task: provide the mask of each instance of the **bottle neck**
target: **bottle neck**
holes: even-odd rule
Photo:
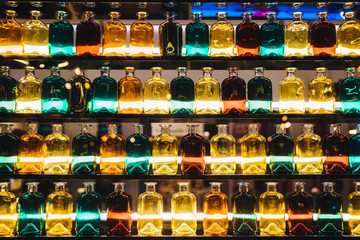
[[[161,77],[161,72],[153,71],[152,76],[155,77]]]
[[[287,77],[295,77],[295,71],[287,71]]]
[[[170,125],[161,125],[161,134],[170,134]]]
[[[297,192],[304,192],[304,183],[300,182],[296,182],[294,186],[294,191]]]
[[[145,15],[138,15],[138,20],[139,22],[143,22],[147,21],[147,16]]]
[[[108,133],[110,134],[114,134],[115,133],[116,135],[117,131],[117,126],[114,124],[115,125],[111,124],[108,126]]]
[[[178,70],[178,77],[186,77],[187,75],[187,74],[186,70]]]
[[[360,192],[360,182],[356,182],[355,185],[355,190],[356,192]]]
[[[238,77],[238,73],[237,69],[233,69],[229,70],[229,77]]]
[[[195,125],[191,125],[187,127],[189,127],[189,134],[191,135],[193,135],[197,134],[197,126]]]
[[[122,183],[115,183],[114,188],[114,192],[121,194],[124,192],[124,184]]]
[[[323,191],[326,192],[333,192],[334,190],[333,184],[331,183],[324,183]]]
[[[101,76],[104,77],[109,77],[110,75],[110,70],[107,68],[101,68]]]
[[[204,71],[203,73],[203,77],[212,77],[212,72],[210,71]]]
[[[251,23],[252,19],[252,15],[250,14],[244,14],[243,17],[243,22],[246,23]]]
[[[166,16],[166,20],[169,22],[174,22],[175,20],[175,14],[167,14]]]
[[[6,15],[6,20],[9,21],[15,21],[15,19],[16,13],[14,12],[7,12]]]
[[[202,21],[202,15],[200,14],[194,14],[193,17],[194,21],[198,22]]]
[[[263,77],[264,75],[263,70],[261,69],[255,69],[255,77]]]
[[[316,71],[316,77],[321,77],[325,76],[325,72],[323,71]]]
[[[327,21],[327,15],[325,14],[319,14],[318,16],[318,20],[321,22],[323,22]]]
[[[30,133],[36,134],[38,129],[38,126],[34,124],[35,125],[32,124],[30,125],[28,125],[28,129],[27,132]]]
[[[278,184],[272,183],[267,183],[267,191],[270,192],[277,192],[277,190],[276,185]]]
[[[285,124],[280,124],[276,125],[276,133],[279,134],[286,134],[286,129],[284,125]]]
[[[346,23],[348,21],[353,21],[354,19],[354,15],[346,15],[345,13],[345,19]]]
[[[360,124],[357,124],[356,127],[356,133],[359,134],[360,134]]]
[[[356,70],[352,69],[351,70],[347,70],[346,73],[347,73],[347,77],[355,77],[356,75]]]
[[[87,133],[87,130],[88,126],[86,125],[81,125],[81,133],[83,134]]]
[[[54,67],[52,68],[51,69],[51,76],[59,76],[60,74],[60,69],[58,67]]]
[[[314,132],[313,127],[313,125],[304,125],[303,131],[305,132],[303,133],[313,133]]]
[[[60,124],[54,124],[53,127],[53,133],[62,133],[62,125]]]
[[[249,133],[256,133],[257,135],[258,131],[258,126],[256,125],[249,125]]]
[[[190,185],[187,183],[180,183],[179,186],[179,192],[189,192],[188,186]]]
[[[38,185],[36,184],[29,183],[27,188],[28,192],[38,192]]]
[[[65,192],[65,183],[61,182],[60,183],[56,183],[55,186],[55,192]]]
[[[32,76],[34,76],[34,69],[32,68],[26,68],[25,73],[25,75]]]
[[[40,19],[40,15],[38,15],[32,14],[31,16],[31,20],[39,20]]]
[[[85,183],[84,186],[84,191],[87,192],[94,192],[94,184],[92,183]]]
[[[340,125],[331,125],[330,129],[330,133],[334,134],[335,133],[340,133]]]
[[[5,67],[7,68],[3,67],[2,66],[0,73],[2,76],[9,76],[9,68]]]
[[[246,182],[241,182],[243,183],[239,183],[239,192],[249,192],[249,184]]]
[[[294,14],[293,17],[293,21],[302,21],[302,14]]]
[[[218,134],[227,134],[228,133],[227,129],[227,125],[218,125]]]
[[[8,192],[9,190],[9,184],[7,183],[3,183],[1,184],[0,185],[0,192]]]
[[[221,15],[223,14],[217,16],[217,21],[226,21],[227,20],[226,15]]]
[[[3,125],[1,129],[2,133],[6,133],[11,134],[13,131],[12,125]]]
[[[276,15],[274,14],[269,14],[271,15],[267,15],[267,21],[270,22],[275,22],[276,20]]]
[[[220,192],[221,190],[221,184],[217,183],[210,183],[211,185],[211,191],[214,192]]]
[[[142,134],[143,132],[143,126],[141,125],[135,125],[134,128],[134,133],[137,134]]]
[[[156,184],[154,183],[147,183],[146,186],[146,192],[155,192],[156,190]]]

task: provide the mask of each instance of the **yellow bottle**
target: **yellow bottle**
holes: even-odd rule
[[[163,212],[163,199],[161,195],[156,192],[156,182],[145,182],[146,188],[146,192],[139,195],[138,200],[138,207],[137,211],[138,213],[137,228],[139,236],[162,236],[163,222],[162,216]]]
[[[217,15],[217,22],[212,25],[210,29],[210,57],[230,57],[234,55],[234,28],[232,24],[226,21],[227,13],[225,12],[218,12]]]
[[[303,13],[301,12],[295,12],[291,14],[293,18],[293,22],[286,26],[285,31],[285,47],[284,52],[285,56],[305,56],[309,55],[310,41],[309,34],[310,28],[308,24],[302,21],[302,17]]]
[[[285,236],[286,225],[285,216],[285,203],[283,194],[278,193],[276,188],[277,182],[267,182],[267,191],[262,194],[259,199],[259,208],[260,220],[259,222],[260,236]]]
[[[356,236],[360,236],[360,182],[355,182],[355,191],[351,193],[348,197],[348,209],[349,217],[348,224],[350,229],[351,235]]]
[[[197,228],[197,221],[196,217],[197,209],[196,198],[194,194],[189,191],[189,182],[178,182],[179,188],[179,192],[172,195],[171,202],[171,213],[172,215],[171,224],[172,236],[195,236]]]
[[[9,182],[1,182],[0,185],[0,237],[13,237],[15,236],[16,228],[17,221],[16,210],[17,201],[15,196],[13,193],[9,192]]]
[[[258,125],[254,124],[250,124],[248,129],[249,133],[242,137],[240,141],[241,145],[241,161],[240,165],[242,174],[265,174],[266,170],[266,138],[258,133]]]
[[[334,85],[331,79],[327,78],[325,75],[327,69],[323,67],[319,67],[321,68],[316,68],[316,76],[309,84],[309,90],[308,88],[309,96],[309,112],[312,114],[329,114],[334,113],[335,109],[335,94]]]
[[[220,87],[219,83],[216,79],[212,77],[212,73],[213,69],[209,67],[202,68],[203,73],[203,77],[196,82],[195,97],[196,114],[220,114]]]
[[[130,28],[130,56],[133,57],[146,57],[151,58],[153,57],[154,39],[154,29],[152,25],[148,22],[147,23],[146,19],[148,15],[146,12],[139,12],[137,13],[138,19],[138,21],[132,24]]]
[[[22,25],[18,22],[15,20],[16,12],[12,10],[6,10],[6,20],[1,24],[0,25],[0,54],[19,55],[23,53],[23,47],[22,43],[23,33]]]
[[[110,21],[104,24],[103,28],[102,45],[103,43],[102,50],[102,54],[105,56],[117,56],[126,57],[126,46],[127,42],[126,37],[126,26],[120,22],[119,21],[120,13],[118,12],[110,12],[109,15],[110,17]]]
[[[235,160],[236,154],[235,138],[229,134],[227,132],[228,125],[224,124],[220,124],[222,125],[217,125],[218,129],[218,134],[212,137],[210,141],[211,165],[211,170],[212,174],[216,175],[220,175],[222,174],[226,175],[235,174],[236,168],[236,164]]]
[[[126,76],[120,80],[118,84],[119,102],[119,108],[118,112],[128,114],[141,114],[143,111],[143,99],[142,84],[141,80],[134,76],[135,67],[125,67]]]
[[[204,196],[203,205],[204,217],[203,222],[203,226],[204,236],[214,236],[227,235],[228,228],[229,224],[228,219],[228,197],[223,193],[222,193],[220,188],[222,183],[218,182],[211,182],[211,191]]]
[[[360,46],[359,48],[360,40],[360,23],[354,19],[355,14],[353,13],[355,12],[346,12],[345,14],[344,12],[345,18],[345,22],[339,26],[338,30],[337,31],[337,47],[336,51],[337,55],[344,56],[359,56],[360,54]]]
[[[45,23],[40,20],[41,12],[36,10],[30,11],[31,16],[31,20],[27,21],[23,26],[24,32],[23,38],[23,42],[24,54],[37,55],[49,55],[49,49],[48,45],[49,41],[49,29]]]

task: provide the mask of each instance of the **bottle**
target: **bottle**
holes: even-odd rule
[[[101,221],[100,217],[101,209],[101,196],[97,193],[94,190],[95,183],[91,182],[84,182],[84,192],[78,195],[76,199],[76,213],[75,226],[76,236],[83,237],[99,237],[101,226]]]
[[[154,175],[176,175],[178,168],[177,158],[178,154],[178,142],[176,137],[170,134],[170,129],[171,125],[161,124],[160,126],[161,130],[161,134],[155,137],[152,141],[152,154],[153,160],[152,167]]]
[[[66,114],[69,110],[69,90],[70,86],[68,82],[64,78],[60,77],[60,69],[56,66],[51,66],[51,76],[44,78],[42,82],[42,94],[41,98],[42,104],[42,113],[61,113]]]
[[[62,237],[71,236],[72,222],[71,215],[73,211],[73,199],[71,195],[65,191],[65,182],[55,182],[55,192],[48,195],[46,202],[46,215],[47,213],[45,224],[46,236],[51,237],[56,237],[54,236]]]
[[[0,113],[11,113],[15,112],[16,87],[16,80],[9,75],[10,69],[8,66],[1,66],[0,69]]]
[[[138,21],[132,24],[130,28],[130,44],[129,42],[130,50],[130,56],[133,57],[142,57],[151,58],[153,57],[154,41],[154,29],[152,25],[148,22],[147,21],[147,16],[148,16],[147,12],[139,12],[137,13],[138,19]]]
[[[115,190],[108,196],[106,200],[107,206],[107,236],[126,236],[131,234],[132,222],[133,222],[131,217],[132,209],[132,199],[130,195],[124,192],[125,183],[121,182],[114,183]]]
[[[210,57],[230,57],[234,55],[234,29],[233,25],[226,20],[227,14],[226,12],[219,12],[215,15],[217,15],[217,22],[212,25],[210,29]]]
[[[94,174],[95,172],[96,163],[95,159],[98,152],[97,138],[91,134],[86,131],[92,125],[85,124],[81,124],[81,133],[77,135],[73,138],[72,145],[72,150],[73,160],[71,165],[71,169],[74,174]]]
[[[101,33],[101,29],[99,25],[95,22],[94,21],[94,13],[90,11],[86,11],[83,13],[84,19],[85,20],[81,22],[77,25],[76,32],[76,52],[78,56],[85,55],[96,56],[100,54]]]
[[[27,133],[21,136],[20,139],[18,151],[18,158],[17,169],[19,174],[41,174],[43,170],[45,152],[44,139],[41,135],[37,133],[38,129],[38,124],[30,123],[32,124],[28,124]]]
[[[324,167],[326,171],[326,175],[327,174],[347,173],[349,169],[348,151],[349,147],[349,142],[348,138],[344,135],[340,133],[340,124],[331,124],[330,129],[330,134],[324,136],[322,143],[323,154],[324,158]]]
[[[285,124],[276,124],[276,134],[270,137],[269,146],[270,162],[269,166],[272,174],[289,174],[293,173],[295,167],[293,158],[294,152],[294,142],[291,136],[286,134],[286,129]]]
[[[270,114],[272,111],[272,102],[273,98],[272,93],[272,84],[270,80],[264,76],[264,72],[265,68],[261,67],[257,67],[253,69],[255,74],[254,78],[251,79],[248,83],[247,92],[249,109],[250,113],[263,114]]]
[[[336,51],[337,55],[342,56],[352,56],[356,57],[356,56],[360,55],[360,48],[358,47],[358,43],[360,35],[360,23],[354,19],[355,15],[355,14],[352,10],[351,12],[348,12],[344,13],[345,18],[345,22],[338,27],[337,32],[337,47]]]
[[[160,67],[152,67],[152,77],[146,80],[145,84],[144,93],[144,114],[165,114],[169,113],[169,101],[171,97],[170,95],[168,82],[163,78],[161,76],[161,71],[164,70]]]
[[[342,235],[343,230],[342,207],[342,199],[340,195],[334,191],[334,182],[323,182],[324,187],[322,192],[318,195],[315,202],[317,215],[317,227],[319,235]]]
[[[16,90],[16,113],[41,113],[41,100],[42,84],[39,79],[35,77],[35,68],[31,66],[25,66],[25,75],[18,80]]]
[[[353,113],[355,114],[360,113],[360,80],[356,75],[356,71],[357,71],[355,67],[350,67],[352,68],[346,68],[345,70],[347,74],[346,78],[340,81],[339,86],[339,93],[341,106],[340,108],[340,112],[348,114]]]
[[[122,136],[117,133],[117,124],[108,124],[108,133],[100,138],[100,170],[101,174],[107,174],[105,175],[114,174],[124,174],[125,170],[125,159],[126,155],[125,146],[125,140]]]
[[[166,21],[159,25],[159,46],[160,56],[163,57],[181,57],[182,55],[182,27],[179,23],[175,21],[175,18],[176,14],[172,12],[167,12],[166,15]]]
[[[196,213],[197,215],[197,206],[196,197],[193,193],[189,192],[189,182],[179,182],[179,192],[173,193],[171,200],[171,215],[172,213],[171,224],[172,236],[196,236],[197,224]]]
[[[186,34],[185,33],[186,45],[185,43],[186,49],[186,56],[191,57],[205,57],[209,56],[209,28],[207,24],[202,21],[202,19],[203,13],[199,12],[193,12],[192,15],[193,21],[186,26],[185,30]]]
[[[170,102],[171,106],[171,113],[185,115],[189,114],[193,114],[194,110],[195,89],[193,80],[186,76],[187,68],[185,67],[179,67],[176,69],[178,72],[178,76],[171,81],[170,86],[170,90],[171,98]]]
[[[275,12],[269,12],[271,13],[266,13],[267,21],[266,23],[262,25],[259,31],[260,45],[260,51],[262,56],[284,56],[284,29],[283,25],[277,22],[276,21],[276,17],[277,13]]]
[[[356,174],[360,172],[360,124],[357,124],[356,127],[356,134],[351,136],[349,140],[349,163],[350,171],[354,174]]]
[[[310,81],[309,86],[309,112],[312,114],[330,114],[334,113],[335,109],[335,90],[334,85],[331,79],[327,78],[325,75],[327,69],[323,67],[319,67],[321,68],[316,68],[316,77]]]
[[[311,41],[311,47],[310,51],[312,55],[317,56],[334,56],[336,48],[336,30],[335,25],[327,20],[328,12],[320,12],[316,14],[320,20],[312,26],[310,31],[311,37],[310,35]]]
[[[109,13],[110,19],[110,21],[105,23],[103,27],[102,40],[102,55],[105,56],[115,56],[126,57],[126,53],[127,35],[126,26],[122,23],[119,21],[120,13],[118,12],[112,11]]]
[[[255,195],[249,192],[249,182],[239,182],[239,192],[235,193],[231,199],[232,205],[233,220],[232,227],[234,235],[255,235],[257,231],[257,224],[256,209],[257,201]]]
[[[19,197],[17,206],[19,215],[17,225],[17,231],[20,237],[41,237],[45,223],[44,219],[45,209],[45,196],[38,191],[38,187],[39,183],[37,182],[27,182],[27,192],[23,194]]]
[[[41,12],[37,10],[30,11],[31,16],[31,20],[27,21],[23,26],[23,44],[24,54],[35,55],[49,55],[49,45],[48,47],[49,39],[49,29],[45,23],[40,20]]]
[[[298,69],[294,67],[290,67],[285,69],[287,72],[287,77],[282,80],[279,85],[279,110],[280,114],[298,114],[305,113],[305,106],[304,108],[305,100],[305,86],[303,81],[299,78],[294,75]]]
[[[284,55],[287,56],[307,56],[309,55],[310,43],[310,35],[309,37],[310,28],[308,24],[302,21],[303,12],[294,12],[291,14],[293,18],[293,22],[292,22],[286,26],[285,31],[285,44]]]
[[[0,218],[1,216],[0,222],[0,226],[1,230],[0,235],[2,237],[15,237],[17,219],[16,212],[17,207],[16,209],[17,200],[14,194],[10,192],[9,191],[9,182],[0,182]]]
[[[258,174],[265,174],[266,170],[266,138],[258,133],[258,125],[254,124],[250,124],[248,128],[249,129],[248,133],[240,139],[241,149],[241,157],[242,157],[240,165],[242,174],[251,174],[249,175]]]
[[[229,72],[229,77],[224,80],[221,84],[221,90],[222,102],[223,104],[222,109],[225,114],[239,114],[245,112],[246,96],[246,84],[244,80],[238,76],[238,67],[231,67],[227,69]]]
[[[138,212],[137,228],[139,236],[162,236],[163,222],[162,216],[163,212],[163,198],[160,194],[156,192],[156,188],[157,182],[145,182],[146,188],[146,192],[139,195],[138,200],[137,212]]]
[[[359,222],[360,216],[359,218],[360,212],[359,206],[360,188],[360,182],[355,182],[355,191],[351,193],[348,197],[348,208],[349,218],[348,223],[350,230],[352,236],[359,236],[359,228],[360,220]]]
[[[313,213],[313,199],[311,195],[304,190],[304,182],[295,182],[294,187],[294,192],[289,195],[287,199],[288,218],[288,222],[290,235],[295,236],[313,236],[314,226],[312,211]]]
[[[0,173],[5,174],[13,174],[17,170],[18,152],[18,146],[20,141],[18,137],[16,135],[12,134],[12,129],[13,125],[11,124],[2,124],[1,126],[0,141]]]
[[[205,158],[205,141],[203,137],[197,134],[197,130],[198,124],[188,124],[187,126],[189,129],[189,133],[182,138],[180,144],[180,154],[182,158],[181,165],[181,170],[182,174],[204,174],[205,170],[205,165],[206,167],[204,156]]]
[[[88,110],[88,102],[92,100],[91,99],[90,96],[92,83],[91,82],[88,78],[84,76],[84,70],[80,68],[75,68],[75,76],[69,79],[70,86],[69,99],[69,109],[71,113],[86,113]]]
[[[139,174],[148,174],[150,167],[150,162],[149,162],[151,147],[149,137],[143,134],[143,125],[139,124],[137,125],[133,125],[134,129],[134,134],[130,135],[126,140],[126,151],[127,155],[125,165],[126,170],[128,175]]]
[[[296,142],[296,153],[295,164],[298,174],[321,174],[323,170],[322,151],[322,146],[321,137],[314,133],[313,124],[304,124],[303,130],[303,134],[297,137]]]
[[[199,79],[196,83],[195,94],[196,114],[220,114],[220,85],[218,81],[212,77],[212,73],[213,69],[210,67],[203,67],[202,69],[203,73],[203,77]]]
[[[259,222],[260,236],[285,236],[286,225],[285,216],[285,204],[284,197],[281,193],[277,192],[277,182],[266,182],[267,187],[267,191],[260,195],[259,202],[259,210],[260,218]]]
[[[73,56],[74,38],[74,30],[72,25],[68,22],[65,19],[68,14],[64,11],[56,11],[56,20],[49,25],[49,43],[50,55],[55,56]]]
[[[22,43],[23,35],[23,30],[22,25],[18,22],[16,21],[15,17],[17,14],[15,11],[11,10],[6,10],[6,18],[0,26],[0,54],[19,55],[23,54],[23,47]]]
[[[252,22],[252,16],[253,14],[249,12],[246,12],[242,14],[243,22],[238,25],[236,29],[236,40],[237,56],[258,56],[259,54],[259,27],[256,23]]]
[[[125,67],[126,76],[120,79],[118,83],[118,88],[119,102],[118,113],[131,114],[141,114],[143,111],[143,105],[142,107],[143,99],[142,84],[141,80],[134,76],[135,67]]]
[[[227,124],[221,124],[217,126],[218,130],[218,134],[213,136],[210,141],[211,163],[211,173],[215,175],[228,175],[235,174],[236,168],[236,164],[235,160],[236,154],[235,138],[229,134],[228,134],[227,130],[228,126]]]
[[[216,236],[227,235],[228,227],[229,224],[228,219],[228,198],[226,194],[222,193],[220,188],[223,183],[217,182],[210,182],[211,187],[211,191],[204,196],[203,203],[203,209],[204,213],[203,226],[204,236]]]

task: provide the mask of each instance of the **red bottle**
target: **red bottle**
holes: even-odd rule
[[[236,29],[236,40],[237,56],[258,56],[259,54],[259,26],[255,23],[251,21],[252,19],[252,13],[247,12],[243,14],[243,23],[239,24]]]
[[[244,80],[238,77],[238,67],[232,67],[228,69],[229,73],[229,77],[224,80],[221,85],[222,98],[223,106],[223,112],[226,114],[237,114],[245,112],[246,92],[246,84]]]
[[[84,21],[80,22],[77,26],[76,33],[76,49],[77,55],[89,55],[96,56],[100,54],[101,34],[101,30],[100,26],[96,23],[94,21],[94,13],[90,11],[86,11],[83,15],[84,15]]]
[[[311,51],[312,55],[317,56],[335,56],[336,44],[336,30],[335,25],[327,20],[328,13],[326,12],[321,12],[317,14],[319,21],[312,26],[310,31],[311,43]]]

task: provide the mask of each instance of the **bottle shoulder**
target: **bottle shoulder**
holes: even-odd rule
[[[72,202],[72,198],[73,199],[71,194],[67,192],[54,192],[50,194],[49,194],[47,198],[47,201],[60,200],[60,201],[64,200],[68,200]]]
[[[95,136],[89,133],[79,133],[81,134],[76,135],[73,140],[74,141],[85,141],[89,140],[94,141],[96,142],[97,140]]]
[[[148,198],[152,198],[150,199],[157,201],[155,200],[162,201],[163,199],[162,195],[157,192],[144,192],[140,194],[138,198],[138,202],[145,200]]]
[[[166,86],[164,85],[168,86],[169,85],[166,79],[165,79],[161,77],[152,77],[148,79],[147,79],[145,83],[146,86],[152,85],[156,85],[160,84]]]
[[[302,141],[306,141],[321,142],[321,137],[318,135],[314,133],[304,133],[298,136],[296,141],[298,142]]]
[[[219,133],[215,135],[211,138],[210,142],[226,141],[227,142],[234,143],[235,145],[235,139],[232,135],[223,133]]]
[[[196,83],[196,85],[205,84],[210,84],[208,83],[219,85],[219,83],[217,79],[212,77],[205,77],[207,76],[200,78]]]
[[[304,86],[305,85],[302,79],[301,79],[297,77],[288,77],[284,78],[282,81],[281,79],[280,86],[282,85],[289,84],[297,84],[301,86]]]
[[[119,81],[119,85],[124,85],[129,83],[133,83],[138,84],[142,86],[142,83],[140,79],[135,77],[132,77],[126,76],[122,78]]]
[[[176,137],[169,134],[168,134],[164,133],[166,134],[161,134],[157,136],[156,135],[153,139],[153,142],[166,142],[177,143],[177,139]]]
[[[113,140],[121,142],[125,141],[124,140],[124,138],[120,135],[116,133],[109,133],[105,134],[105,135],[101,137],[101,141],[104,142],[108,141],[109,140]]]
[[[65,141],[69,142],[70,140],[68,136],[62,133],[54,133],[47,135],[44,140],[45,141],[50,141],[56,139],[60,141]]]
[[[37,133],[27,133],[23,134],[20,138],[21,141],[29,141],[31,139],[36,139],[42,141],[44,141],[44,137],[41,135]]]
[[[241,138],[241,142],[250,141],[257,141],[265,143],[266,141],[265,137],[263,135],[256,133],[249,133],[245,135]]]
[[[283,133],[279,134],[277,133],[271,136],[271,141],[269,142],[293,142],[293,138],[290,136],[286,134],[281,134]]]
[[[99,84],[111,84],[115,86],[117,85],[117,84],[116,80],[110,77],[107,77],[101,76],[96,78],[95,78],[93,82],[93,86],[95,86]]]
[[[309,84],[309,86],[315,85],[318,84],[324,84],[333,85],[333,81],[330,79],[324,76],[320,76],[322,77],[317,77],[311,80]]]

